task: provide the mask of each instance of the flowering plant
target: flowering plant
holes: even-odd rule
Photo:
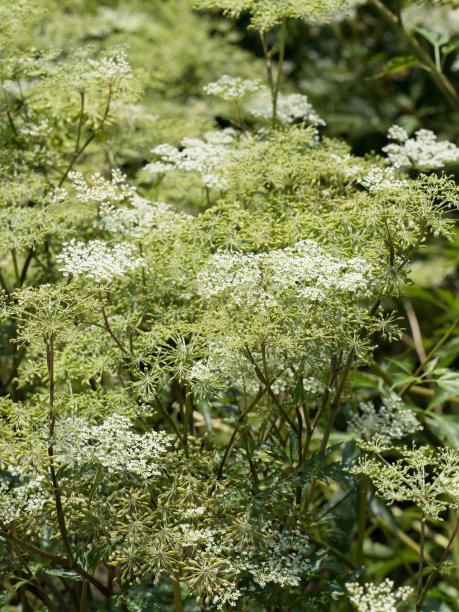
[[[455,333],[457,320],[425,355],[413,312],[406,306],[419,361],[414,370],[396,355],[388,365],[379,352],[407,337],[394,305],[408,292],[411,262],[429,242],[452,240],[459,193],[455,180],[442,169],[459,161],[458,146],[423,128],[411,136],[398,122],[390,128],[382,154],[357,155],[340,139],[327,135],[327,118],[288,79],[288,38],[298,27],[313,28],[356,10],[356,2],[295,0],[196,0],[192,5],[210,12],[198,13],[182,0],[150,5],[85,8],[89,26],[74,7],[57,9],[65,27],[44,15],[52,0],[24,0],[10,7],[0,1],[1,59],[2,119],[1,177],[0,529],[1,605],[29,610],[197,610],[340,610],[349,605],[365,612],[391,610],[414,604],[420,612],[436,586],[443,596],[458,594],[455,578],[447,579],[448,557],[454,558],[459,492],[457,449],[432,424],[457,404],[457,376],[440,351]],[[257,36],[260,60],[237,50],[225,15],[249,20],[249,36]],[[392,539],[409,547],[400,569],[386,569]],[[153,77],[144,57],[159,38],[166,67],[158,62]],[[171,20],[180,30],[179,59],[168,51]],[[416,399],[416,392],[432,401],[426,405]],[[62,51],[48,44],[61,38]],[[103,39],[90,48],[83,41]]]

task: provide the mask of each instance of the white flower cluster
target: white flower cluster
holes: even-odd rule
[[[213,606],[218,610],[224,610],[227,606],[234,607],[236,606],[238,601],[242,595],[241,591],[234,585],[229,583],[223,585],[219,588],[217,593],[213,595],[212,602]]]
[[[234,77],[227,75],[222,75],[217,81],[209,83],[204,87],[204,92],[207,94],[219,97],[226,101],[234,101],[239,99],[250,93],[254,93],[260,89],[261,85],[258,80],[245,80],[238,77]]]
[[[190,507],[183,511],[183,515],[182,515],[184,519],[194,519],[200,517],[201,517],[205,514],[206,510],[207,509],[203,506],[193,506],[195,507]]]
[[[311,570],[310,558],[310,543],[308,538],[297,530],[285,530],[281,532],[271,529],[263,535],[268,535],[266,548],[261,559],[251,560],[247,563],[245,569],[251,573],[255,582],[262,587],[269,583],[278,584],[282,587],[299,585],[303,575]]]
[[[161,159],[147,165],[145,169],[153,174],[164,173],[176,170],[187,172],[195,172],[200,176],[204,184],[209,188],[225,189],[227,185],[223,170],[225,163],[228,159],[231,151],[228,145],[232,143],[236,133],[233,129],[228,128],[220,132],[214,131],[205,133],[203,140],[192,138],[186,138],[182,140],[179,148],[169,144],[160,144],[151,151]]]
[[[277,101],[277,119],[283,124],[289,124],[298,121],[306,122],[316,127],[325,125],[325,123],[319,116],[309,101],[308,96],[301,94],[285,94],[279,93]],[[260,119],[270,120],[272,117],[272,105],[271,94],[267,91],[262,91],[255,98],[249,109],[252,115]]]
[[[388,138],[394,141],[382,149],[386,152],[391,163],[397,168],[414,168],[420,170],[430,170],[444,167],[445,165],[455,163],[459,161],[459,149],[455,144],[448,141],[440,141],[432,131],[424,129],[419,130],[415,133],[414,137],[410,138],[404,129],[399,126],[392,126],[388,132]]]
[[[133,431],[131,421],[124,416],[116,414],[108,417],[101,425],[90,425],[82,418],[69,419],[59,424],[56,445],[57,461],[72,468],[83,465],[100,465],[110,475],[117,475],[130,474],[145,478],[150,478],[161,473],[158,461],[167,450],[172,440],[171,436],[163,432],[150,431],[143,434],[139,434]]]
[[[161,231],[174,227],[179,217],[171,208],[168,204],[161,202],[150,202],[136,194],[131,199],[130,206],[116,207],[110,204],[102,206],[99,212],[99,218],[98,222],[101,227],[110,232],[123,234],[131,238],[139,238],[145,235],[154,227]]]
[[[107,57],[100,59],[90,59],[88,63],[91,69],[91,75],[93,78],[103,80],[112,83],[118,79],[132,75],[132,68],[127,59],[126,52],[121,50],[116,55]]]
[[[277,304],[276,296],[285,292],[292,291],[300,298],[312,302],[321,302],[329,289],[355,293],[364,291],[368,284],[369,265],[362,258],[342,259],[327,254],[322,247],[312,240],[302,240],[294,246],[263,253],[240,254],[227,252],[220,252],[213,255],[206,268],[197,275],[198,290],[201,295],[208,299],[223,293],[228,294],[239,305],[246,304],[248,299],[253,303],[262,303],[268,306]]]
[[[123,275],[127,272],[145,264],[143,258],[134,256],[134,245],[122,243],[111,246],[100,240],[93,240],[86,243],[73,239],[63,245],[63,250],[57,255],[56,260],[62,266],[58,269],[66,276],[82,276],[100,283],[104,281],[110,281],[115,277]]]
[[[29,515],[33,515],[42,509],[49,497],[43,489],[44,476],[39,476],[23,484],[10,489],[2,482],[0,482],[0,520],[6,524],[10,523],[24,514]]]
[[[381,407],[377,410],[373,402],[366,402],[359,405],[360,414],[352,417],[349,421],[349,429],[360,439],[371,440],[371,443],[383,447],[390,446],[394,440],[398,440],[409,434],[416,432],[422,428],[413,412],[405,406],[401,398],[395,394],[392,394],[388,397],[383,398]]]
[[[405,187],[408,184],[406,180],[398,178],[393,167],[383,168],[375,166],[362,178],[357,181],[369,191],[376,191],[398,189]]]
[[[413,594],[413,588],[404,586],[393,591],[394,585],[393,580],[386,579],[378,585],[371,583],[366,583],[362,586],[355,582],[345,584],[349,594],[349,599],[358,612],[396,612],[399,604],[406,601]]]
[[[130,201],[135,194],[135,187],[126,183],[126,178],[118,169],[114,169],[110,180],[105,179],[100,173],[94,173],[88,181],[81,173],[75,172],[69,173],[69,177],[76,194],[77,201],[83,204],[94,204],[98,207],[105,205]]]
[[[41,139],[45,138],[51,134],[51,127],[49,123],[48,119],[45,118],[38,123],[34,123],[30,121],[25,123],[19,130],[20,134],[29,138],[34,139]]]

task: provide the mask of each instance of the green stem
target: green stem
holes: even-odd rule
[[[179,406],[180,414],[182,422],[182,437],[184,445],[184,451],[187,458],[189,456],[188,437],[188,429],[189,421],[187,411],[185,411],[185,402],[184,402],[182,389],[180,381],[176,381],[177,395]]]
[[[259,390],[259,391],[253,400],[245,409],[241,414],[234,428],[230,439],[226,446],[224,453],[217,470],[217,478],[218,480],[222,479],[224,467],[229,454],[238,432],[241,426],[249,413],[255,406],[260,400],[266,392],[266,388],[264,388]]]
[[[456,519],[456,525],[440,558],[435,567],[434,571],[431,572],[427,580],[418,597],[416,604],[416,610],[422,610],[422,606],[425,599],[431,586],[436,578],[452,546],[455,541],[458,534],[459,528],[459,521]]]
[[[419,563],[418,570],[417,593],[416,608],[416,612],[420,612],[422,608],[422,603],[421,599],[423,583],[424,559],[425,533],[425,518],[422,514],[421,521],[421,531],[420,542]]]
[[[276,81],[274,86],[273,97],[273,104],[272,119],[273,127],[276,125],[277,117],[278,95],[279,96],[281,82],[282,80],[282,74],[283,66],[285,55],[286,33],[287,33],[286,23],[286,19],[283,19],[281,25],[279,40],[279,57],[278,61]]]
[[[58,525],[65,551],[70,564],[74,564],[74,559],[66,526],[62,502],[61,493],[54,463],[54,449],[53,445],[56,417],[54,406],[54,395],[55,391],[54,372],[54,337],[52,334],[46,340],[46,355],[48,375],[49,411],[48,450],[49,469],[53,488]]]
[[[18,285],[20,285],[20,275],[19,271],[17,258],[16,249],[12,248],[11,251],[12,258],[14,271],[17,284]]]
[[[180,582],[176,576],[172,577],[173,588],[174,602],[174,607],[176,612],[183,612],[183,604],[180,585]]]
[[[379,12],[390,26],[397,32],[410,48],[413,52],[427,68],[430,76],[437,86],[443,93],[451,106],[455,109],[459,109],[459,96],[454,86],[449,79],[445,76],[443,72],[439,71],[435,62],[411,33],[406,30],[400,18],[394,13],[380,0],[370,0],[375,9]]]
[[[89,582],[85,581],[82,586],[81,592],[81,596],[79,608],[79,612],[86,612],[87,608],[88,583]]]
[[[297,432],[297,426],[291,419],[280,403],[272,388],[267,376],[267,372],[263,373],[262,371],[256,362],[249,348],[246,345],[244,353],[253,366],[257,377],[261,383],[265,386],[267,391],[269,395],[280,412],[292,429],[293,431]],[[263,352],[263,346],[262,348],[262,354]]]
[[[108,317],[105,309],[103,305],[101,305],[101,310],[104,322],[104,326],[106,330],[119,348],[124,355],[129,355],[129,352],[123,344],[117,337],[114,333],[110,325]]]
[[[368,479],[364,476],[359,498],[358,517],[358,530],[356,548],[356,563],[359,567],[363,562],[363,548],[365,536],[365,532],[367,517],[369,484]]]

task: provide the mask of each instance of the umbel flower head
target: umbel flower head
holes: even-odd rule
[[[419,130],[415,133],[414,137],[410,138],[404,129],[399,126],[395,125],[388,130],[388,136],[393,142],[384,147],[383,150],[387,154],[390,161],[396,168],[412,168],[420,170],[430,170],[444,167],[446,165],[459,162],[459,149],[455,144],[448,141],[438,140],[436,135],[432,131],[424,129]]]
[[[246,12],[250,14],[252,27],[262,31],[266,31],[284,20],[289,18],[313,21],[325,21],[337,12],[345,12],[351,5],[350,0],[278,0],[274,2],[270,0],[194,0],[194,5],[198,8],[217,8],[222,10],[231,17],[238,17],[241,13]]]
[[[98,172],[92,174],[88,181],[82,174],[76,171],[68,174],[75,192],[77,201],[83,204],[94,204],[98,207],[103,205],[119,203],[130,201],[135,195],[135,188],[126,182],[126,177],[117,169],[113,169],[112,172],[111,180],[107,180]]]
[[[387,168],[382,168],[375,166],[364,176],[358,182],[369,191],[388,191],[402,188],[407,186],[408,182],[405,180],[397,177],[395,169],[391,167]]]
[[[163,202],[151,202],[135,194],[129,206],[116,207],[110,204],[102,206],[99,212],[98,224],[109,232],[121,234],[131,238],[140,238],[145,235],[155,227],[160,231],[164,231],[176,225],[178,221],[190,217],[184,213],[180,214],[174,212],[169,205]]]
[[[359,405],[360,414],[353,416],[349,422],[349,428],[361,440],[363,439],[369,441],[361,445],[368,449],[371,447],[376,448],[390,447],[396,439],[398,440],[409,434],[422,429],[413,412],[403,404],[402,399],[393,393],[389,397],[383,398],[382,406],[377,410],[373,402],[366,402]]]
[[[58,461],[70,467],[86,465],[101,466],[110,475],[130,474],[143,478],[150,478],[161,473],[158,464],[158,459],[167,451],[172,439],[169,435],[163,432],[150,431],[141,435],[132,430],[130,419],[118,414],[108,417],[101,425],[91,425],[81,418],[75,418],[64,421],[59,425],[56,448]]]
[[[98,283],[111,281],[114,277],[122,276],[127,272],[145,264],[143,258],[134,256],[134,246],[127,243],[122,243],[111,246],[100,240],[93,240],[86,243],[73,239],[64,244],[63,251],[55,258],[61,266],[59,270],[66,276],[82,276]]]
[[[346,260],[331,256],[318,244],[311,240],[303,240],[293,246],[264,253],[251,253],[243,254],[227,252],[216,253],[212,256],[206,269],[198,274],[198,285],[201,296],[209,298],[223,294],[240,305],[249,301],[254,303],[275,304],[277,295],[284,292],[294,291],[302,299],[314,302],[323,300],[328,289],[357,293],[361,291],[368,285],[369,266],[361,257]]]
[[[262,84],[257,80],[245,80],[238,77],[234,77],[227,75],[222,75],[217,81],[209,83],[204,87],[204,93],[215,96],[227,101],[234,101],[239,99],[248,94],[253,93],[259,90]]]
[[[166,143],[157,146],[151,151],[161,159],[147,165],[145,169],[153,174],[164,173],[176,170],[186,172],[195,172],[200,176],[205,186],[212,188],[225,189],[227,185],[223,170],[231,151],[230,147],[236,132],[230,128],[220,131],[211,131],[204,134],[203,140],[195,138],[183,138],[180,148]]]
[[[279,93],[277,103],[277,118],[281,124],[288,124],[296,122],[301,122],[308,123],[316,127],[325,125],[325,122],[319,116],[313,107],[306,95],[300,94],[285,94]],[[259,93],[255,98],[249,108],[252,115],[258,119],[271,120],[272,116],[272,107],[271,94],[266,90]]]
[[[427,447],[398,448],[399,458],[391,462],[379,455],[363,458],[350,469],[351,473],[366,475],[373,483],[379,495],[384,499],[390,502],[410,502],[416,505],[425,517],[435,520],[439,519],[442,512],[450,508],[459,509],[459,452],[454,450],[446,449],[435,451]]]
[[[346,588],[349,594],[349,599],[358,612],[396,612],[399,608],[399,604],[404,602],[413,594],[413,588],[404,586],[394,590],[393,580],[387,579],[379,584],[367,583],[360,585],[355,582],[346,583]]]
[[[45,482],[45,477],[40,475],[18,486],[10,488],[0,481],[0,520],[7,524],[12,522],[24,515],[34,514],[40,511],[48,500],[49,496],[44,486]]]

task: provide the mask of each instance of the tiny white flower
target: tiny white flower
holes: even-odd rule
[[[363,177],[357,181],[369,191],[377,191],[397,189],[407,186],[407,181],[396,176],[395,169],[391,167],[387,168],[382,168],[375,166]]]
[[[309,101],[308,96],[301,94],[285,94],[279,93],[277,101],[277,117],[281,124],[289,124],[298,121],[306,122],[316,127],[325,125],[325,122],[319,116]],[[258,94],[248,110],[257,118],[268,120],[272,119],[272,105],[271,94],[267,91],[263,91]]]
[[[256,80],[245,80],[238,77],[224,75],[217,80],[217,81],[209,83],[204,87],[204,92],[209,95],[213,95],[227,101],[234,101],[239,99],[250,93],[254,93],[260,89],[261,85],[260,81]]]
[[[126,243],[117,244],[112,247],[100,240],[93,240],[86,243],[73,239],[63,245],[63,250],[55,259],[62,266],[58,269],[66,276],[82,276],[97,282],[110,281],[115,277],[120,276],[144,264],[144,259],[134,256],[134,246]]]
[[[350,600],[358,612],[397,612],[398,604],[405,601],[411,596],[414,591],[411,587],[403,587],[393,590],[394,584],[392,580],[386,578],[381,584],[366,583],[362,586],[355,582],[351,583],[346,583],[346,588],[348,591]]]
[[[389,144],[383,148],[393,166],[397,168],[414,168],[420,170],[429,170],[441,168],[448,164],[457,163],[459,160],[459,149],[455,144],[448,141],[438,140],[436,135],[432,131],[423,129],[417,131],[413,137],[407,138],[406,132],[397,126],[393,126],[389,131],[388,136],[396,141]]]

